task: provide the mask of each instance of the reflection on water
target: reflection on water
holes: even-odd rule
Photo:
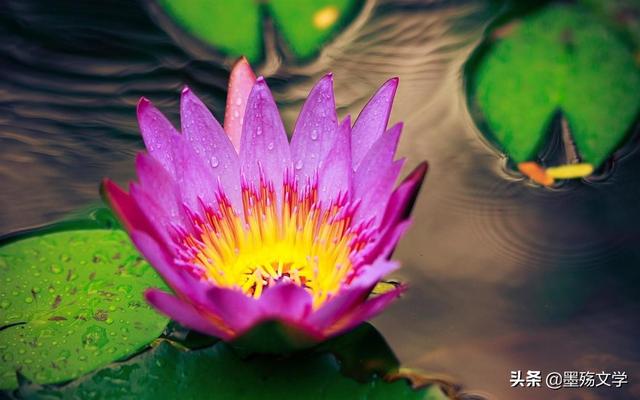
[[[640,185],[634,172],[640,168],[640,151],[629,148],[609,179],[601,182],[573,182],[553,191],[535,187],[505,171],[503,159],[484,141],[469,118],[462,89],[461,68],[496,10],[483,2],[421,2],[410,0],[366,2],[361,15],[309,65],[291,66],[282,61],[272,40],[267,61],[258,70],[268,76],[290,128],[309,87],[328,69],[334,72],[340,115],[356,112],[380,83],[392,75],[399,75],[401,83],[392,120],[406,122],[399,153],[408,156],[408,168],[427,158],[431,167],[415,212],[416,223],[396,253],[405,264],[400,274],[411,283],[409,294],[375,321],[405,364],[450,377],[470,390],[503,399],[626,399],[640,396],[640,344],[636,339],[640,324]],[[0,62],[2,73],[0,80],[0,224],[3,232],[50,221],[98,199],[97,182],[106,175],[123,182],[133,177],[133,155],[142,147],[135,120],[135,103],[142,94],[149,97],[176,122],[180,86],[188,83],[221,118],[229,61],[185,41],[175,45],[175,32],[167,35],[147,14],[147,8],[116,0],[91,5],[72,1],[46,2],[9,0],[0,15]],[[515,370],[626,370],[631,382],[622,389],[541,391],[509,389],[509,372]]]

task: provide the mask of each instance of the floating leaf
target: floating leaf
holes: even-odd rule
[[[391,349],[382,335],[370,323],[363,323],[348,333],[334,338],[321,345],[318,350],[328,352],[332,354],[339,360],[342,373],[346,375],[361,381],[367,380],[376,375],[383,376],[388,374],[397,372],[400,366],[399,361]]]
[[[418,399],[442,400],[447,398],[436,385],[414,391],[405,379],[388,382],[378,378],[362,383],[341,375],[336,359],[328,354],[305,353],[286,358],[258,357],[243,359],[237,356],[229,346],[221,342],[210,348],[194,351],[182,351],[163,341],[159,346],[126,362],[113,365],[60,388],[27,385],[21,389],[21,398],[34,399],[49,396],[62,399],[88,398],[95,399],[199,399],[203,398],[240,400],[245,399],[298,399],[315,400],[342,399],[367,399],[371,400]]]
[[[293,54],[299,58],[307,58],[315,54],[319,49],[353,13],[359,2],[355,0],[332,0],[304,1],[272,0],[264,3],[253,0],[220,0],[216,1],[200,0],[157,0],[169,16],[187,31],[207,43],[212,45],[227,54],[235,57],[243,55],[253,62],[257,61],[263,54],[263,40],[262,15],[267,11],[275,21],[275,26]]]
[[[534,160],[544,141],[554,115],[559,111],[565,119],[583,161],[597,167],[621,144],[638,114],[640,107],[640,74],[632,52],[628,46],[597,17],[576,5],[556,5],[545,7],[523,18],[497,28],[494,32],[495,41],[481,50],[470,64],[470,93],[472,100],[480,109],[490,134],[516,163]]]
[[[0,290],[0,363],[0,388],[13,388],[17,386],[16,371],[33,381],[40,383],[58,382],[74,378],[134,352],[158,337],[168,320],[151,309],[142,298],[142,291],[149,286],[164,286],[156,273],[138,254],[122,230],[89,229],[65,231],[36,235],[3,244],[0,248],[0,275],[2,279]]]

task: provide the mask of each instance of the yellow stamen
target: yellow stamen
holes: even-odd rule
[[[259,190],[243,189],[242,197],[243,207],[241,214],[236,213],[230,204],[222,200],[217,212],[208,212],[204,222],[199,226],[201,233],[198,237],[188,236],[182,242],[194,250],[195,255],[190,261],[204,270],[206,278],[215,284],[223,287],[238,288],[248,295],[258,299],[266,288],[280,281],[290,281],[307,289],[312,295],[314,307],[318,306],[339,290],[340,286],[347,278],[352,269],[351,254],[366,244],[360,233],[351,228],[352,214],[338,215],[344,205],[334,204],[326,208],[320,206],[317,191],[314,187],[299,194],[295,185],[284,185],[282,205],[278,206],[274,190],[262,184]]]

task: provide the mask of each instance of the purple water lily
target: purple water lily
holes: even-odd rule
[[[136,166],[139,182],[131,184],[129,194],[107,179],[103,183],[103,192],[139,250],[173,290],[174,294],[151,288],[144,295],[154,307],[189,328],[227,340],[235,340],[265,321],[275,321],[315,343],[346,331],[377,314],[406,288],[401,285],[376,296],[371,293],[378,282],[400,265],[388,257],[410,224],[409,213],[427,169],[424,162],[393,190],[404,160],[393,160],[402,127],[400,123],[387,130],[387,124],[398,81],[395,77],[382,85],[352,125],[349,116],[340,123],[336,114],[332,74],[325,75],[313,88],[300,113],[289,144],[278,110],[264,78],[256,78],[246,60],[240,60],[231,70],[224,129],[191,90],[184,88],[181,99],[181,134],[146,98],[138,103],[139,124],[148,153],[137,155]]]

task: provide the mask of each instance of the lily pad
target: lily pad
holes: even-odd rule
[[[420,399],[441,400],[447,398],[437,386],[430,386],[425,389],[414,390],[405,379],[388,382],[378,378],[362,383],[343,376],[335,358],[328,354],[303,353],[293,357],[280,358],[268,357],[255,357],[245,360],[235,354],[231,347],[221,342],[210,348],[194,351],[181,351],[165,341],[155,348],[126,362],[113,365],[62,387],[45,387],[34,385],[26,385],[20,389],[20,397],[28,399],[42,398],[49,396],[61,399],[89,398],[94,399],[200,399],[204,397],[217,400],[228,399],[303,399],[312,400],[345,399],[393,400],[398,399]]]
[[[262,15],[268,12],[274,20],[276,27],[291,52],[297,57],[303,59],[314,55],[325,42],[350,18],[360,2],[356,0],[333,0],[303,1],[273,0],[266,2],[251,0],[220,0],[216,1],[200,0],[157,0],[159,4],[172,19],[186,31],[203,41],[234,57],[244,55],[253,63],[263,56],[263,38]]]
[[[473,105],[479,109],[489,134],[512,160],[519,163],[535,159],[549,131],[554,115],[559,111],[565,118],[582,161],[598,167],[618,148],[629,132],[640,111],[640,72],[631,47],[595,15],[577,5],[553,4],[542,8],[518,20],[514,20],[493,29],[492,42],[481,48],[470,64],[469,90]]]
[[[33,234],[20,240],[6,241],[0,248],[0,353],[0,388],[17,388],[16,372],[37,383],[59,382],[74,378],[135,352],[159,336],[167,323],[167,319],[150,308],[141,296],[145,288],[163,286],[162,281],[155,272],[138,254],[123,230],[87,229]]]

